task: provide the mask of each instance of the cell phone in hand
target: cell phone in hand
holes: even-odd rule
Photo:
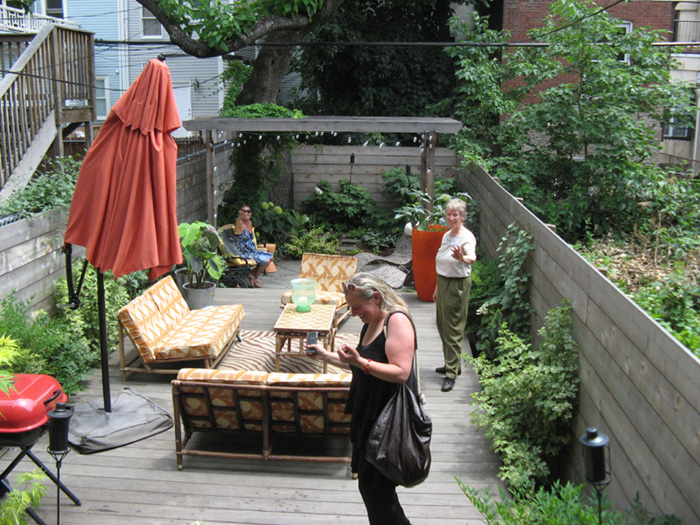
[[[309,332],[307,336],[307,348],[306,352],[308,355],[312,355],[316,354],[316,350],[314,349],[310,349],[309,350],[308,345],[318,344],[318,332]]]

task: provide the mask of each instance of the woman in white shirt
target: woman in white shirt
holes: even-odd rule
[[[454,198],[446,206],[446,219],[450,230],[444,235],[436,257],[437,283],[433,298],[436,303],[437,326],[442,342],[445,366],[436,368],[436,372],[445,375],[441,391],[446,392],[452,390],[457,377],[461,372],[461,354],[466,325],[471,284],[471,266],[476,260],[476,238],[463,224],[466,216],[466,204],[463,200]]]

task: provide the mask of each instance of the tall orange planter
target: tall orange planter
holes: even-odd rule
[[[419,300],[427,302],[432,302],[437,279],[435,263],[435,259],[445,231],[420,231],[413,228],[412,235],[412,254],[413,272],[416,290]]]

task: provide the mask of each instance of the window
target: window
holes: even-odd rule
[[[95,91],[96,99],[95,103],[96,105],[96,109],[97,119],[102,120],[106,119],[109,108],[109,103],[108,90],[109,86],[108,77],[96,77],[96,87]]]
[[[162,26],[155,17],[149,10],[142,6],[142,31],[144,37],[162,37]]]
[[[64,18],[63,0],[46,0],[46,15],[51,17],[58,18]]]
[[[675,118],[674,117],[674,111],[672,108],[670,112],[671,113],[670,122],[663,130],[663,139],[682,140],[691,140],[693,137],[693,128],[689,126],[685,126],[683,127],[674,125]],[[695,94],[692,90],[689,100],[689,104],[695,108]]]

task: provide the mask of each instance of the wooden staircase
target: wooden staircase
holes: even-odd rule
[[[0,202],[4,200],[15,190],[25,186],[53,144],[55,155],[63,155],[63,138],[79,125],[84,123],[88,142],[91,142],[91,121],[95,119],[94,37],[91,33],[50,24],[44,26],[34,35],[0,34],[0,61],[3,77],[0,81]]]

